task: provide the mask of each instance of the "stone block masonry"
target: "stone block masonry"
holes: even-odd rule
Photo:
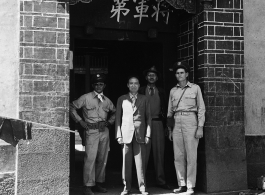
[[[245,146],[244,115],[244,56],[243,13],[243,0],[214,0],[213,8],[205,8],[202,12],[198,14],[198,58],[197,63],[199,76],[198,80],[202,85],[206,107],[206,122],[204,130],[205,138],[202,142],[201,148],[199,148],[199,158],[198,165],[199,173],[198,177],[206,179],[198,182],[198,186],[201,186],[202,190],[208,193],[214,193],[228,191],[238,191],[247,189],[247,179]]]
[[[38,1],[20,0],[20,49],[19,96],[19,115],[21,119],[62,127],[68,127],[69,77],[69,63],[68,59],[69,55],[69,20],[68,5],[67,1],[48,0],[44,1]],[[69,194],[69,133],[53,129],[45,128],[33,125],[32,135],[33,139],[29,142],[23,141],[19,142],[18,149],[18,159],[17,194],[51,194],[58,195]]]

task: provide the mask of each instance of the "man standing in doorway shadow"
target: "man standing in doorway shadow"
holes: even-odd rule
[[[151,124],[152,134],[150,142],[146,146],[146,170],[149,158],[151,147],[152,146],[154,162],[155,171],[156,175],[156,183],[158,187],[169,190],[171,189],[166,183],[165,179],[164,166],[164,159],[165,139],[165,135],[163,122],[166,118],[166,106],[165,93],[162,88],[156,86],[156,82],[157,82],[160,75],[158,71],[156,70],[155,65],[149,69],[143,72],[147,82],[147,86],[144,86],[139,89],[139,93],[147,96],[149,100],[151,112],[152,122]]]
[[[106,85],[105,76],[104,74],[97,74],[92,76],[92,84],[94,91],[83,95],[78,99],[74,101],[70,106],[70,114],[72,118],[84,128],[85,132],[85,152],[83,174],[83,180],[85,188],[83,193],[86,195],[94,195],[93,191],[104,193],[108,191],[100,185],[105,181],[105,169],[106,167],[109,149],[109,131],[108,126],[114,123],[115,119],[115,113],[116,109],[110,99],[103,95],[103,91]],[[82,109],[83,115],[84,120],[77,114],[77,109]]]
[[[176,194],[185,192],[185,195],[194,195],[194,188],[196,184],[197,164],[197,150],[199,142],[199,139],[203,137],[203,128],[205,120],[205,106],[200,87],[198,85],[189,82],[188,78],[190,70],[189,65],[185,62],[176,62],[173,66],[173,72],[177,80],[177,85],[171,89],[169,97],[168,108],[168,114],[167,112],[168,121],[169,139],[173,141],[174,157],[174,161],[178,182],[179,188],[173,190]]]
[[[146,144],[148,144],[150,140],[151,132],[151,121],[150,106],[147,97],[138,93],[139,88],[140,86],[138,78],[134,76],[130,76],[128,80],[129,93],[121,96],[118,100],[117,105],[116,120],[115,124],[116,136],[118,143],[122,145],[123,157],[122,177],[124,185],[124,189],[121,195],[126,195],[130,193],[132,180],[132,159],[134,155],[137,174],[139,189],[142,195],[148,195],[148,192],[146,191],[145,170],[146,148]]]

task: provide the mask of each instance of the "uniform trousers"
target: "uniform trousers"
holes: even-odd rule
[[[153,154],[154,165],[156,176],[156,182],[158,185],[162,185],[166,183],[165,181],[164,166],[164,156],[165,142],[165,138],[163,125],[162,121],[152,121],[151,126],[152,131],[151,138],[150,142],[146,145],[146,170],[147,168],[148,162],[151,148],[152,146]]]
[[[197,163],[197,150],[199,139],[195,139],[195,133],[197,129],[197,117],[196,113],[192,112],[177,112],[174,116],[175,121],[175,125],[173,131],[173,140],[174,158],[174,162],[179,186],[187,186],[187,188],[194,188],[196,183]]]
[[[133,157],[134,157],[136,168],[138,182],[139,190],[141,191],[145,191],[146,187],[145,174],[145,162],[146,148],[145,143],[138,143],[136,140],[135,136],[134,136],[131,143],[122,145],[123,156],[123,160],[122,175],[124,186],[124,191],[129,191],[131,190],[132,176],[132,171]]]
[[[100,133],[98,129],[89,129],[89,130],[85,132],[86,139],[85,140],[85,155],[84,160],[83,177],[83,181],[85,186],[95,186],[95,182],[104,182],[105,180],[105,170],[108,156],[109,148],[109,131],[107,127],[105,127],[105,131],[101,132]]]

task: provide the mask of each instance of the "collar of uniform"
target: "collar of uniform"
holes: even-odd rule
[[[95,90],[94,92],[94,97],[92,98],[98,97],[96,96],[101,95],[103,98],[104,100],[105,97],[102,91],[102,93],[97,93]]]
[[[188,87],[192,87],[192,83],[191,83],[188,81],[185,87],[188,86]],[[179,83],[178,85],[177,83],[176,87],[180,87]]]
[[[138,93],[134,95],[130,93],[129,94],[130,98],[135,97],[137,100],[137,97]]]
[[[147,85],[147,86],[150,91],[151,86]],[[154,89],[156,89],[156,86],[151,87]]]

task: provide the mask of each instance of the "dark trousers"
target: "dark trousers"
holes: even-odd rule
[[[151,127],[152,131],[151,138],[150,142],[146,145],[146,170],[147,168],[150,151],[152,146],[153,154],[154,165],[156,176],[156,181],[158,185],[162,185],[166,183],[165,181],[164,166],[164,156],[165,142],[165,138],[163,125],[162,121],[152,121],[152,125]]]

